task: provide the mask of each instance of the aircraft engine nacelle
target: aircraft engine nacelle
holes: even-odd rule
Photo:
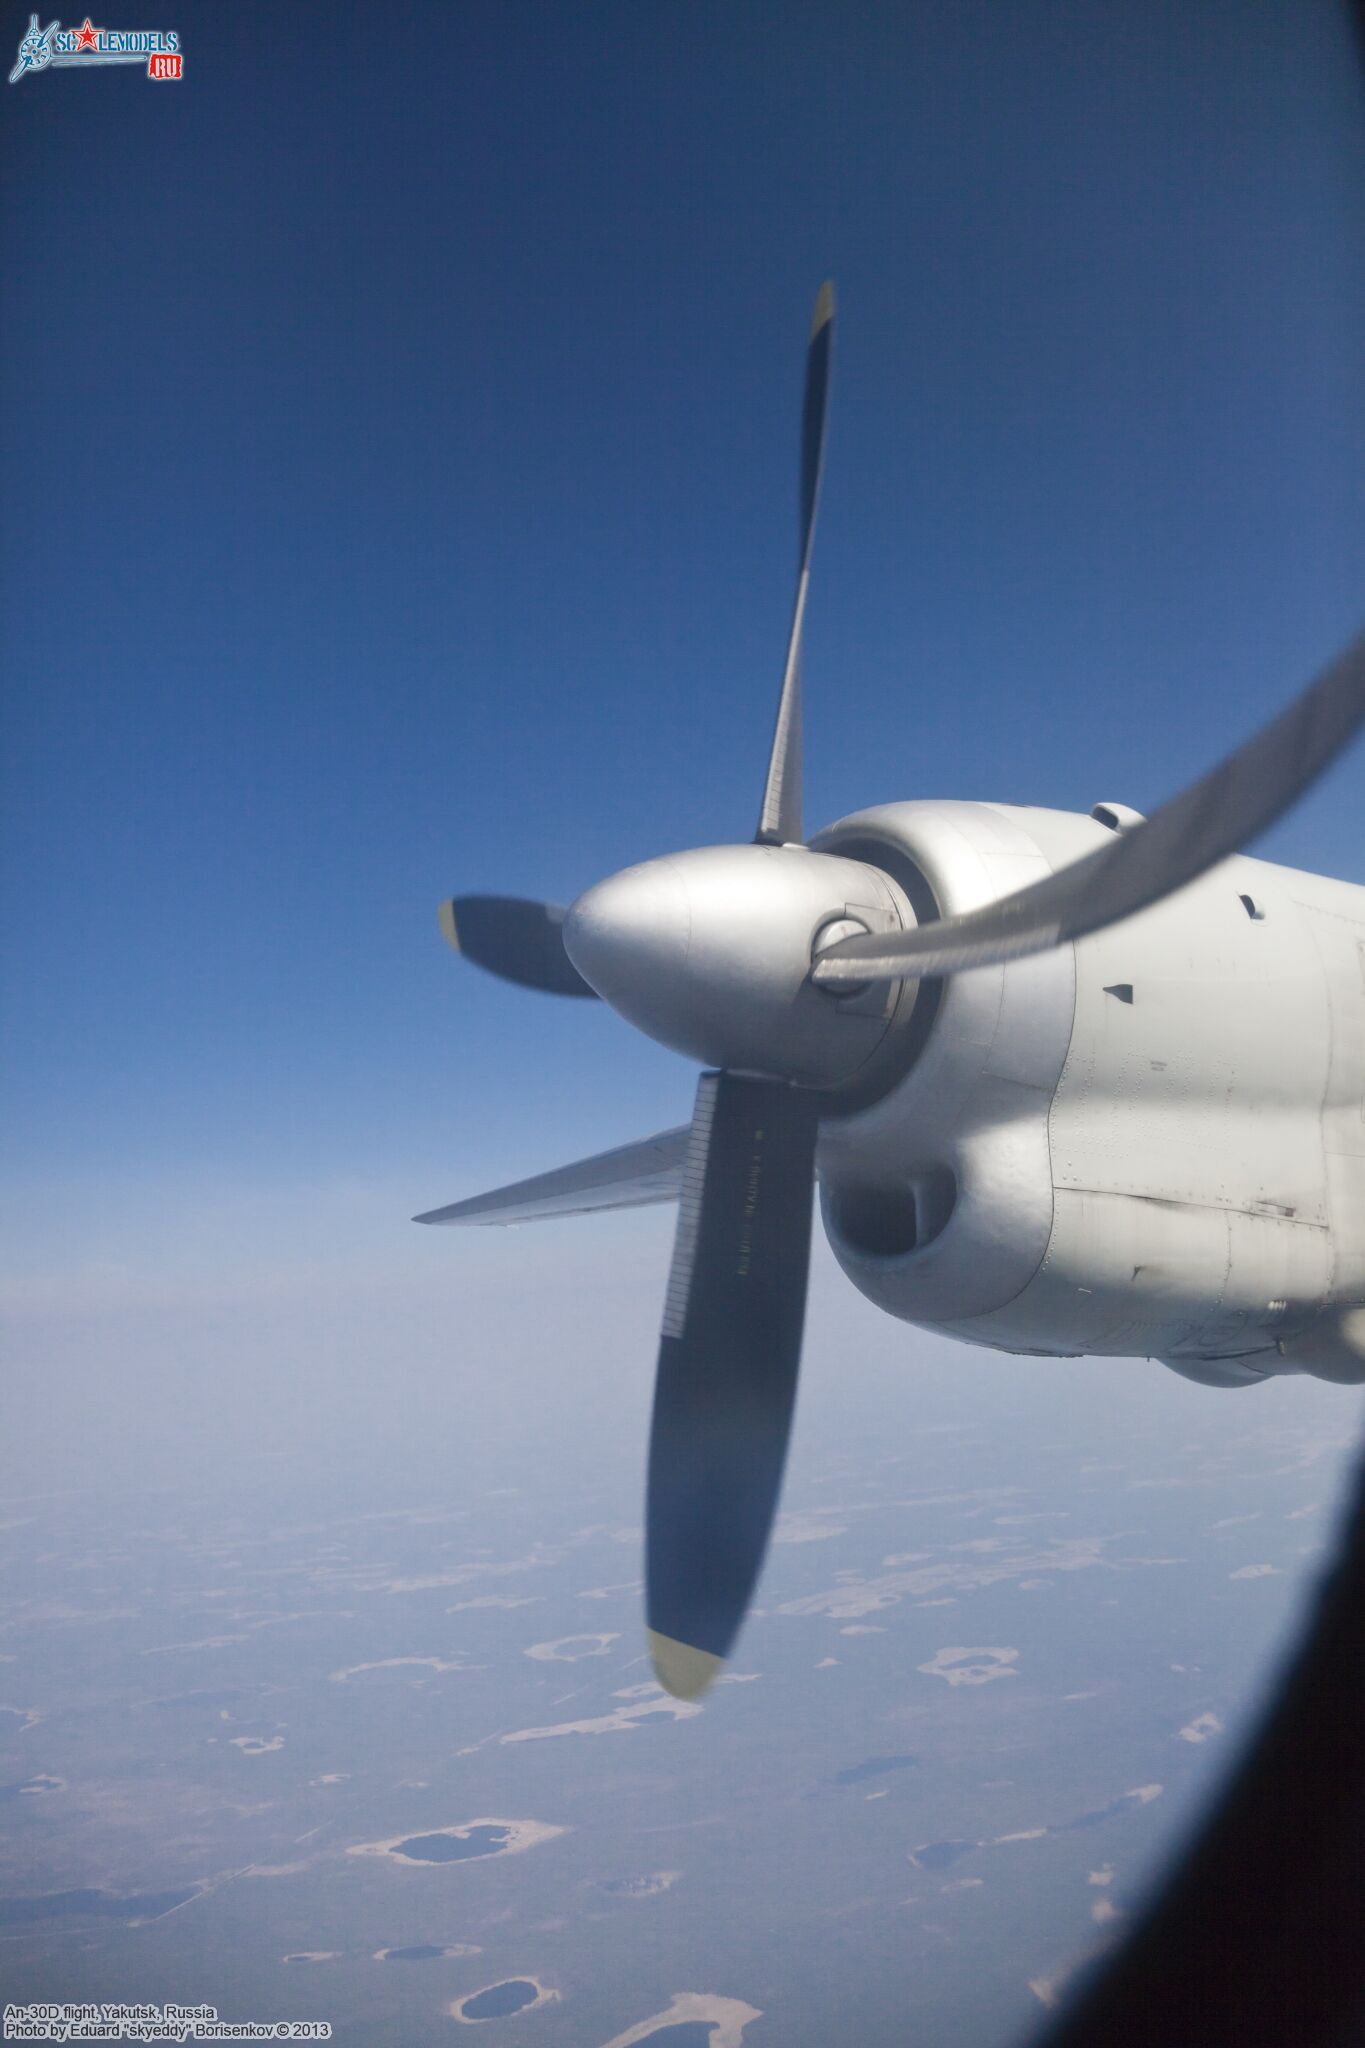
[[[900,1071],[878,1075],[883,1089],[876,1101],[840,1101],[822,1123],[819,1163],[822,1218],[835,1256],[855,1286],[885,1311],[907,1320],[951,1327],[970,1341],[998,1342],[990,1331],[972,1326],[1000,1315],[1025,1289],[1047,1254],[1054,1209],[1047,1120],[1069,1045],[1074,1005],[1074,951],[1062,946],[1045,954],[924,984],[884,1060],[897,1059]],[[888,805],[844,819],[811,842],[813,847],[882,867],[898,882],[920,921],[976,907],[1048,873],[1051,867],[1037,844],[1004,808],[952,801]]]
[[[821,1211],[831,1248],[850,1281],[886,1312],[995,1348],[1039,1355],[1149,1355],[1212,1385],[1244,1385],[1283,1370],[1365,1379],[1365,1352],[1332,1321],[1328,1302],[1365,1301],[1365,1122],[1361,1110],[1365,1060],[1365,927],[1344,922],[1357,892],[1260,862],[1236,858],[1164,903],[1077,943],[922,986],[882,1055],[876,1096],[836,1098],[822,1123],[819,1157]],[[1092,849],[1137,816],[1111,804],[1090,816],[990,804],[918,802],[884,806],[842,820],[810,843],[891,873],[922,922],[973,908],[1032,882]],[[1335,900],[1304,904],[1289,885],[1310,880]],[[1324,1123],[1336,1110],[1338,1134],[1324,1146]]]

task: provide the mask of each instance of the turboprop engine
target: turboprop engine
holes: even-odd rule
[[[1156,1170],[1118,1160],[1108,1107],[1160,1061],[1158,919],[1136,915],[1186,889],[1281,814],[1365,719],[1365,640],[1357,641],[1272,724],[1147,820],[1105,805],[1090,820],[992,805],[905,805],[857,815],[804,842],[801,797],[801,644],[825,434],[834,294],[826,284],[815,301],[803,411],[796,589],[772,746],[753,842],[652,859],[593,885],[570,907],[483,896],[454,898],[440,914],[449,942],[486,969],[534,989],[606,1002],[647,1035],[703,1064],[691,1126],[423,1216],[424,1223],[493,1223],[631,1202],[680,1200],[659,1348],[647,1487],[646,1618],[655,1670],[670,1692],[696,1697],[728,1656],[759,1573],[778,1499],[799,1366],[816,1172],[834,1253],[859,1288],[893,1313],[945,1325],[973,1341],[1022,1350],[1122,1349],[1229,1358],[1294,1339],[1304,1323],[1314,1252],[1275,1188],[1253,1188],[1239,1165],[1237,1196],[1252,1207],[1233,1254],[1233,1204],[1202,1220],[1203,1194],[1159,1193]],[[1139,1317],[1121,1312],[1117,1275],[1134,1242],[1151,1276]],[[1265,1032],[1242,1046],[1248,1087],[1262,1057]],[[1259,1310],[1248,1311],[1250,1275],[1264,1256]],[[1185,1104],[1196,1146],[1208,1136],[1192,1096]],[[1162,1205],[1197,1244],[1187,1257]],[[1221,883],[1216,927],[1237,897]]]

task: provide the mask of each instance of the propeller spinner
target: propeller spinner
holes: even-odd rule
[[[919,927],[901,888],[879,869],[802,845],[802,638],[825,439],[834,313],[833,287],[826,282],[817,296],[805,367],[797,581],[773,740],[754,842],[653,859],[592,886],[568,910],[501,897],[461,897],[442,907],[442,930],[460,952],[501,977],[548,992],[600,997],[645,1033],[704,1064],[690,1131],[658,1360],[648,1468],[646,1618],[654,1671],[673,1695],[697,1698],[728,1657],[758,1578],[775,1516],[793,1414],[808,1272],[820,1090],[847,1080],[872,1055],[896,1007],[894,985],[883,1002],[865,1000],[868,988],[955,972],[1047,948],[1115,922],[1180,887],[1261,831],[1295,800],[1365,720],[1365,635],[1272,725],[1113,844],[995,905]]]

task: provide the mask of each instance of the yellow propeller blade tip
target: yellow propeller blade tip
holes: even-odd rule
[[[647,1630],[650,1657],[658,1680],[665,1690],[674,1697],[688,1701],[696,1700],[706,1692],[724,1665],[725,1659],[652,1630]]]

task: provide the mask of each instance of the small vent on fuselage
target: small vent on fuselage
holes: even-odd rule
[[[1145,822],[1144,815],[1129,806],[1112,802],[1101,802],[1092,807],[1090,816],[1110,831],[1121,834]]]

